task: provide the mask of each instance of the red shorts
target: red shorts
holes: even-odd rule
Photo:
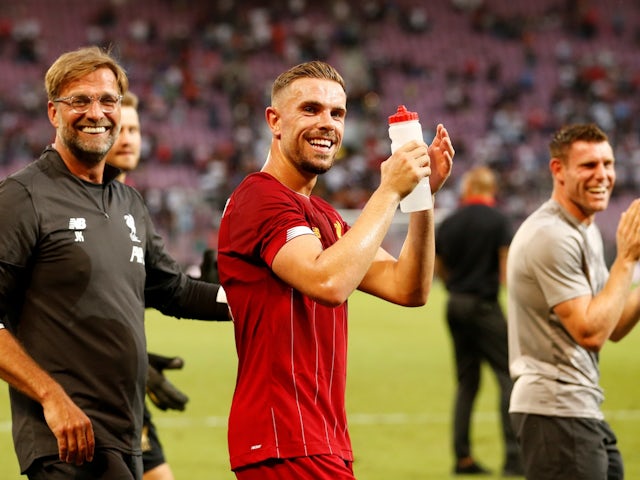
[[[335,455],[315,455],[308,457],[298,457],[287,459],[271,459],[255,464],[239,468],[234,472],[238,480],[298,480],[303,479],[326,480],[355,480],[351,461],[346,461]]]

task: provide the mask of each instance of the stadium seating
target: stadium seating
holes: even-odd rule
[[[577,0],[460,0],[334,1],[329,6],[301,1],[285,5],[281,2],[186,2],[178,0],[65,1],[23,0],[0,7],[0,175],[5,175],[33,158],[53,136],[45,115],[42,76],[48,64],[63,51],[91,43],[112,46],[128,71],[132,88],[141,98],[141,115],[146,147],[142,166],[131,178],[142,191],[167,184],[166,193],[182,187],[190,192],[190,204],[170,204],[176,216],[192,215],[192,202],[201,202],[215,219],[227,194],[247,172],[261,167],[269,137],[262,120],[272,78],[292,64],[312,58],[324,58],[339,67],[352,87],[347,128],[358,132],[372,129],[379,142],[386,142],[386,119],[401,102],[420,113],[425,134],[431,136],[437,122],[446,124],[457,148],[456,167],[447,188],[455,189],[461,174],[475,163],[487,163],[499,170],[505,193],[501,201],[517,222],[549,195],[546,142],[549,132],[566,121],[601,120],[615,145],[621,145],[619,161],[630,162],[639,155],[639,119],[617,117],[615,112],[638,111],[640,8],[635,1]],[[369,155],[364,137],[354,134],[346,136],[345,189],[362,182],[362,174],[348,159]],[[207,165],[224,155],[229,181],[196,195]],[[613,203],[624,202],[638,186],[635,179],[626,181]],[[189,247],[175,254],[186,264],[199,261],[199,252]],[[193,231],[178,232],[193,237],[217,225],[192,221]],[[326,193],[338,206],[355,209],[358,205],[339,205],[345,195],[327,188]],[[608,213],[604,237],[610,240],[612,236]],[[180,244],[203,246],[201,237]],[[376,171],[370,173],[366,185],[375,185]],[[374,166],[376,158],[366,158]]]

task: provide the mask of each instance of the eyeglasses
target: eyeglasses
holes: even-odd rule
[[[71,107],[73,112],[80,114],[83,114],[89,111],[91,105],[94,101],[98,102],[103,113],[112,113],[120,103],[123,97],[122,95],[103,94],[99,96],[77,95],[57,98],[52,101],[56,103],[61,102]]]

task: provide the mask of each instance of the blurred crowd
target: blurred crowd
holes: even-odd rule
[[[3,176],[34,159],[54,136],[46,116],[46,98],[41,79],[48,64],[63,51],[92,43],[112,48],[127,69],[133,91],[139,96],[144,143],[141,166],[129,178],[143,194],[173,253],[185,266],[199,263],[203,250],[216,247],[217,226],[226,197],[245,175],[262,167],[270,135],[264,125],[264,108],[268,104],[270,84],[280,70],[309,59],[322,59],[334,64],[346,79],[349,97],[347,124],[343,148],[336,166],[325,176],[316,191],[341,209],[359,209],[378,182],[379,165],[390,153],[387,119],[400,103],[419,113],[427,141],[431,139],[437,122],[447,125],[456,149],[455,167],[447,191],[440,193],[436,206],[445,209],[455,206],[459,178],[472,165],[487,164],[499,173],[502,194],[499,202],[516,223],[548,196],[547,143],[550,133],[565,122],[595,121],[608,133],[615,148],[618,178],[614,201],[623,204],[640,186],[640,58],[635,50],[640,44],[640,4],[639,0],[379,0],[311,2],[305,0],[261,1],[115,0],[79,1],[25,0],[0,4],[0,172]]]

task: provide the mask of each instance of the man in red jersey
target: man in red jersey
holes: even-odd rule
[[[451,172],[454,151],[446,129],[440,124],[430,147],[423,142],[409,142],[381,164],[381,183],[351,228],[329,204],[311,193],[319,175],[329,170],[341,145],[346,114],[346,91],[343,79],[333,66],[314,60],[291,68],[275,80],[265,117],[273,136],[268,158],[261,172],[249,175],[233,193],[225,209],[219,232],[219,271],[233,317],[239,362],[237,382],[230,413],[228,434],[231,467],[239,480],[268,479],[353,479],[353,458],[345,411],[347,340],[347,298],[357,289],[403,306],[424,306],[432,284],[434,261],[434,218],[432,210],[412,213],[405,243],[397,259],[380,247],[401,199],[409,193],[422,177],[429,176],[432,193],[438,192]]]

